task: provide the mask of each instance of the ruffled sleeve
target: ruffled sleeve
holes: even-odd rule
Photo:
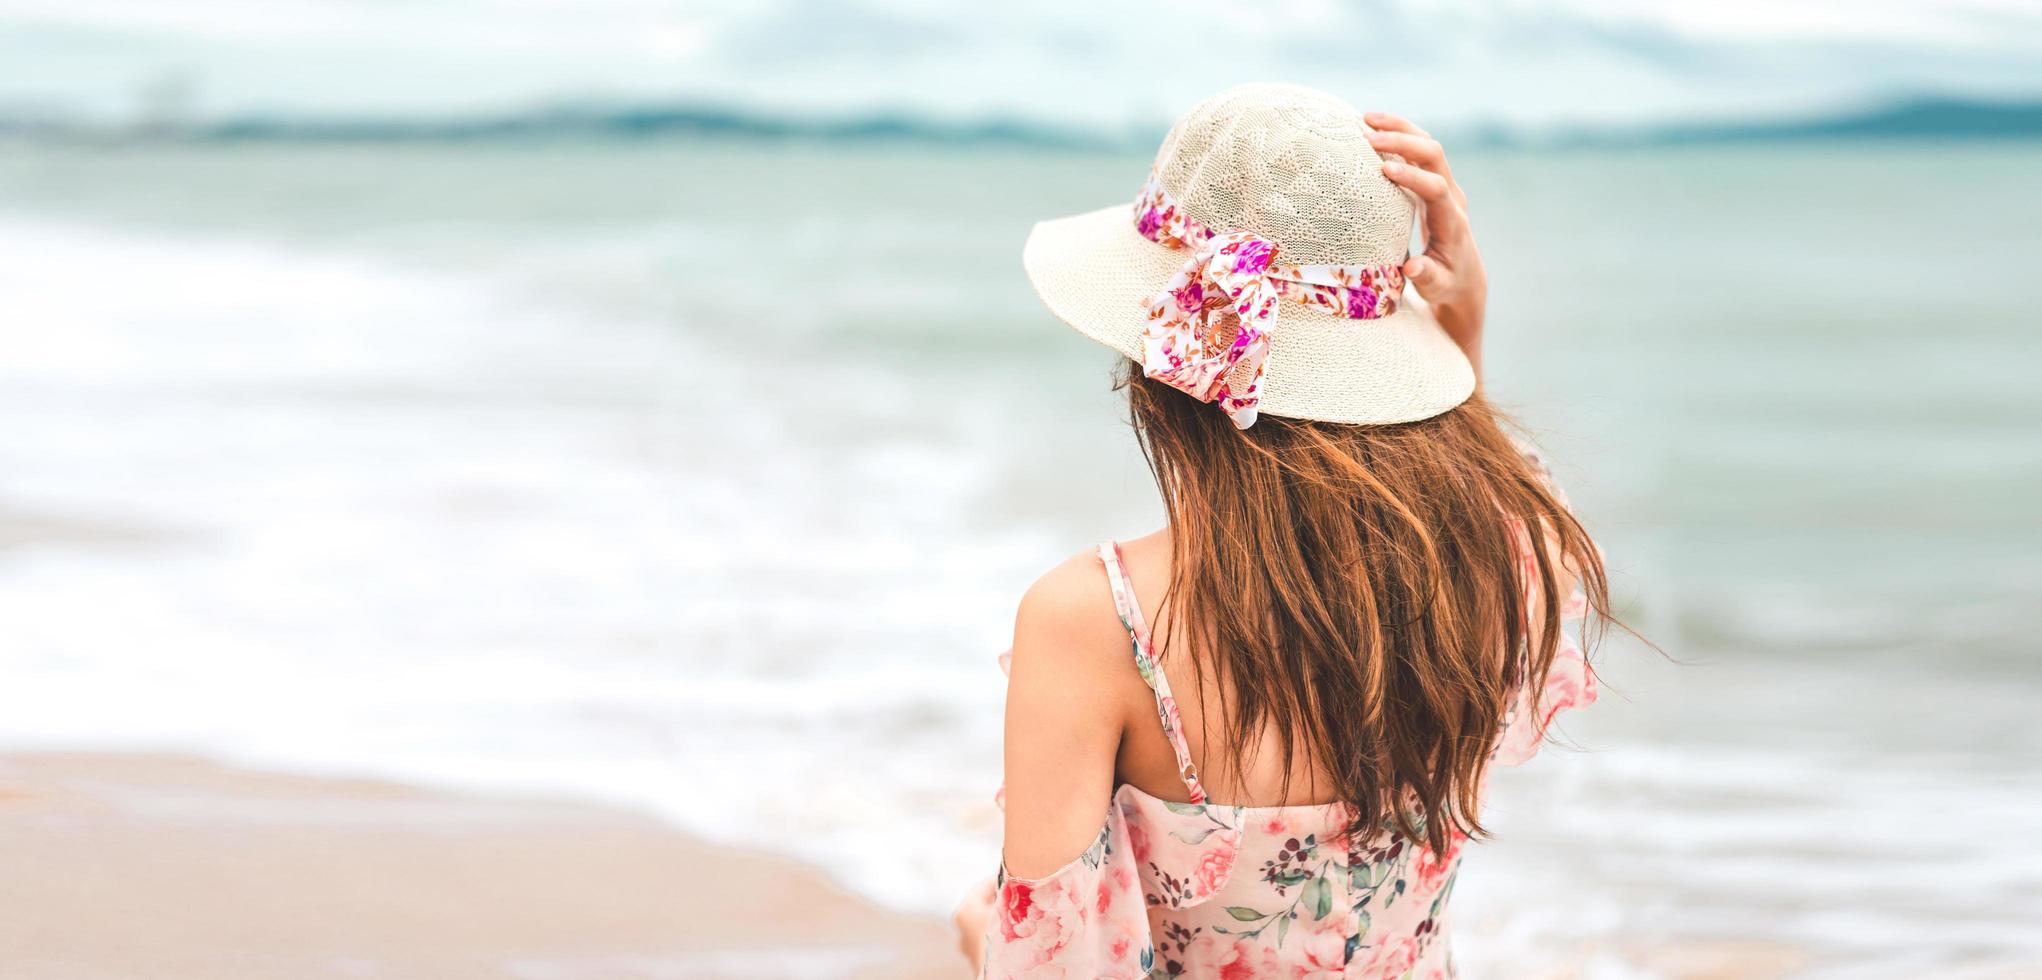
[[[1077,978],[1142,978],[1148,976],[1154,958],[1143,896],[1123,822],[1109,818],[1098,840],[1074,861],[1046,877],[1022,878],[1000,872],[984,944],[984,965],[981,977],[987,980]]]
[[[1560,611],[1560,635],[1555,655],[1542,685],[1520,685],[1509,708],[1493,759],[1505,765],[1519,765],[1534,757],[1556,718],[1563,712],[1593,704],[1597,697],[1596,676],[1576,640],[1586,611],[1585,595],[1577,586],[1563,601]],[[1522,456],[1562,506],[1567,506],[1566,496],[1535,447],[1521,440],[1516,443]],[[1531,559],[1527,540],[1527,598],[1536,603],[1535,589],[1531,585]]]
[[[1513,698],[1494,757],[1495,761],[1508,765],[1520,765],[1535,756],[1555,719],[1565,711],[1593,704],[1597,698],[1596,674],[1568,629],[1581,618],[1582,597],[1578,590],[1568,600],[1562,611],[1562,634],[1550,668],[1542,686],[1521,685]],[[1569,618],[1568,609],[1575,610]]]

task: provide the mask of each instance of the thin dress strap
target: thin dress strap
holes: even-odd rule
[[[1133,655],[1139,674],[1154,693],[1163,732],[1172,748],[1191,803],[1204,803],[1206,798],[1182,730],[1182,721],[1166,676],[1157,663],[1148,629],[1137,603],[1132,585],[1125,574],[1117,541],[1099,545],[1098,554],[1105,568],[1119,618],[1132,639]]]

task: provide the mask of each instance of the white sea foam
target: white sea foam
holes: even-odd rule
[[[689,369],[667,324],[591,317],[533,301],[489,277],[417,273],[357,256],[296,253],[257,242],[172,238],[15,220],[3,234],[4,343],[15,355],[0,369],[5,508],[31,535],[0,562],[0,615],[8,624],[0,735],[17,744],[189,747],[247,761],[321,771],[378,773],[479,787],[563,791],[653,808],[711,836],[796,851],[894,902],[932,908],[990,860],[988,800],[996,782],[997,650],[1009,593],[953,575],[987,570],[989,541],[901,540],[891,522],[824,533],[841,510],[816,498],[851,492],[851,509],[913,508],[917,520],[940,523],[973,479],[969,462],[882,440],[855,457],[816,461],[775,442],[774,422],[720,412],[742,379]],[[106,541],[33,530],[57,526],[121,531]],[[977,630],[977,643],[955,650],[940,637]],[[677,388],[711,409],[674,408]]]

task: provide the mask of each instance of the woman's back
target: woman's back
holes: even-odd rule
[[[1125,675],[1141,679],[1140,690],[1101,678],[1144,724],[1131,724],[1122,737],[1112,802],[1095,840],[1079,857],[1046,874],[1023,876],[1002,871],[986,949],[985,975],[1091,977],[1449,977],[1454,975],[1444,918],[1467,836],[1456,828],[1441,851],[1387,829],[1360,840],[1348,835],[1353,813],[1344,803],[1310,801],[1313,766],[1295,767],[1287,783],[1281,766],[1264,765],[1221,777],[1235,792],[1208,798],[1196,713],[1223,699],[1209,672],[1191,668],[1190,657],[1166,658],[1154,647],[1142,599],[1162,592],[1142,582],[1168,581],[1168,541],[1160,532],[1127,547],[1103,544],[1091,562],[1065,564],[1051,589],[1070,590],[1087,571],[1100,595],[1111,597],[1118,651],[1089,650],[1088,660],[1123,659]],[[1555,713],[1595,700],[1594,675],[1573,643],[1562,643],[1537,703],[1520,696],[1496,742],[1497,761],[1516,764],[1533,755]]]
[[[1188,750],[1201,775],[1201,782],[1231,801],[1250,806],[1327,803],[1337,798],[1317,765],[1303,755],[1286,763],[1280,750],[1281,732],[1264,730],[1238,761],[1230,751],[1207,751],[1207,739],[1218,740],[1226,703],[1221,680],[1213,671],[1198,668],[1196,651],[1163,648],[1169,630],[1159,621],[1155,626],[1158,665],[1175,697]],[[1116,778],[1159,799],[1183,800],[1183,789],[1173,748],[1159,726],[1135,726],[1125,733],[1116,766]],[[1132,607],[1147,620],[1145,610],[1159,610],[1171,576],[1171,540],[1167,529],[1118,543],[1118,555]],[[1079,571],[1091,589],[1108,599],[1111,593],[1101,590],[1101,560],[1095,551]],[[1122,692],[1136,711],[1148,710],[1154,692],[1146,684]],[[1102,650],[1102,660],[1127,660],[1127,640],[1123,632],[1116,649]],[[1117,608],[1107,604],[1098,612],[1117,617]]]

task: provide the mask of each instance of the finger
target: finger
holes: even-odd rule
[[[1467,242],[1469,232],[1465,209],[1453,184],[1439,175],[1407,164],[1393,163],[1384,164],[1384,173],[1391,181],[1408,190],[1419,199],[1424,237],[1430,249],[1455,250]]]
[[[1424,295],[1431,295],[1446,286],[1451,274],[1438,262],[1423,254],[1410,257],[1402,267],[1406,279]]]
[[[1378,152],[1396,154],[1408,162],[1450,178],[1450,173],[1443,148],[1439,142],[1428,137],[1385,130],[1368,133],[1368,141]]]
[[[1363,119],[1371,127],[1378,130],[1387,130],[1422,137],[1429,137],[1429,133],[1402,117],[1386,112],[1373,111],[1364,113]]]
[[[1411,191],[1428,206],[1426,218],[1429,229],[1439,237],[1445,237],[1459,228],[1464,220],[1459,200],[1455,197],[1452,182],[1438,174],[1406,163],[1386,162],[1383,167],[1386,178]]]

